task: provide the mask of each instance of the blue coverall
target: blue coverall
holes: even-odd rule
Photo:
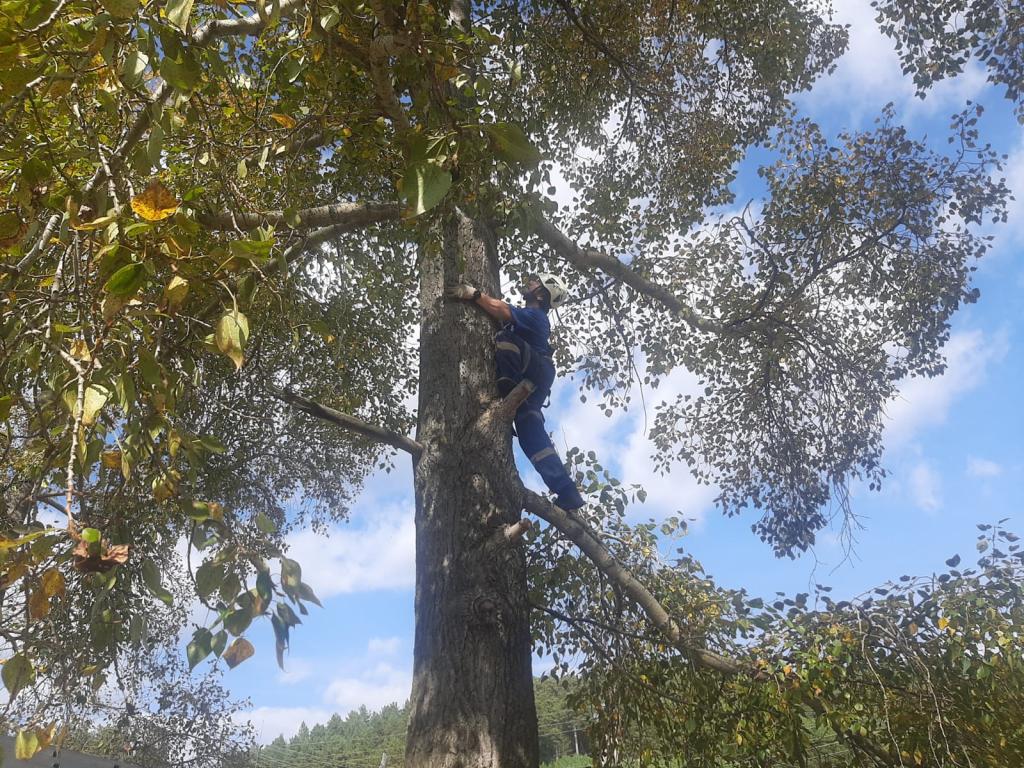
[[[550,326],[546,312],[538,307],[510,307],[511,319],[496,335],[496,361],[498,393],[503,397],[525,378],[536,387],[516,413],[514,424],[521,448],[551,491],[557,494],[556,503],[564,509],[572,510],[583,506],[584,501],[553,446],[546,429],[542,409],[550,393],[555,374],[549,342]]]

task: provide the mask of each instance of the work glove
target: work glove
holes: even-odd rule
[[[464,300],[468,301],[473,300],[479,295],[476,288],[467,284],[458,284],[445,289],[444,294],[446,298],[458,300]]]

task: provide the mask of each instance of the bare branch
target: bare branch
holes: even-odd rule
[[[524,509],[549,523],[571,540],[595,565],[599,570],[628,595],[669,642],[687,658],[696,664],[729,675],[736,675],[746,672],[753,676],[757,670],[744,668],[739,662],[709,650],[689,645],[682,629],[650,591],[624,566],[615,558],[592,529],[576,516],[564,510],[532,491],[523,489]]]
[[[367,203],[345,202],[332,205],[327,205],[298,210],[294,214],[298,219],[297,229],[331,226],[345,227],[345,231],[380,222],[397,221],[401,214],[401,205],[394,203],[368,202]],[[210,230],[251,229],[264,224],[277,225],[286,223],[286,219],[292,219],[282,209],[272,211],[237,213],[226,211],[202,214],[197,217],[199,222]]]
[[[343,413],[285,389],[269,386],[269,390],[274,396],[304,412],[323,420],[328,421],[345,429],[406,452],[417,459],[424,449],[421,444],[408,437],[378,426],[370,424],[348,414]]]

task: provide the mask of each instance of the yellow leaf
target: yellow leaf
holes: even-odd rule
[[[908,632],[913,635],[917,633],[918,629],[917,624],[912,622],[908,627]]]
[[[117,450],[108,450],[101,453],[101,461],[103,466],[108,469],[118,469],[121,467],[122,459],[121,451]]]
[[[176,309],[182,305],[186,298],[189,290],[189,284],[188,280],[176,275],[169,282],[164,291],[164,299],[166,304],[169,308]]]
[[[159,180],[153,180],[141,194],[132,199],[131,204],[133,211],[141,218],[147,221],[158,221],[168,218],[178,210],[179,202],[162,184]]]
[[[237,369],[241,369],[244,359],[244,351],[249,335],[249,327],[247,317],[237,310],[226,313],[217,324],[215,331],[215,340],[218,350],[233,361]]]
[[[79,339],[72,342],[70,352],[71,356],[78,360],[89,362],[92,358],[88,345],[84,340]]]
[[[117,220],[117,213],[114,212],[87,222],[78,221],[75,217],[71,217],[70,222],[74,229],[80,231],[94,231],[105,227],[113,222]]]
[[[949,619],[945,617],[942,617],[938,619],[937,625],[940,630],[945,630],[949,623]]]
[[[32,592],[29,601],[29,615],[32,620],[38,620],[43,618],[49,613],[50,607],[49,599],[42,589]]]
[[[110,394],[110,390],[104,386],[96,384],[92,384],[86,390],[83,404],[82,417],[82,424],[85,426],[93,426],[99,413],[109,398]]]
[[[51,567],[44,572],[41,577],[41,583],[43,592],[49,597],[63,597],[66,590],[65,580],[61,572],[56,568]]]
[[[295,128],[297,123],[295,119],[288,115],[280,113],[271,113],[270,117],[280,125],[288,130]]]
[[[34,756],[42,749],[36,731],[32,730],[19,730],[16,737],[15,744],[15,758],[21,760],[26,760],[30,759]]]

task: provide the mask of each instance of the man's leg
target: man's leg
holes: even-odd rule
[[[524,374],[530,362],[530,347],[514,333],[503,329],[495,335],[495,354],[497,382],[497,386],[500,397],[505,397],[524,378]]]
[[[521,447],[550,490],[557,494],[556,502],[561,508],[570,510],[584,506],[584,500],[557,453],[547,433],[544,418],[540,409],[543,399],[543,395],[539,402],[531,395],[518,411],[515,418],[515,426]]]

